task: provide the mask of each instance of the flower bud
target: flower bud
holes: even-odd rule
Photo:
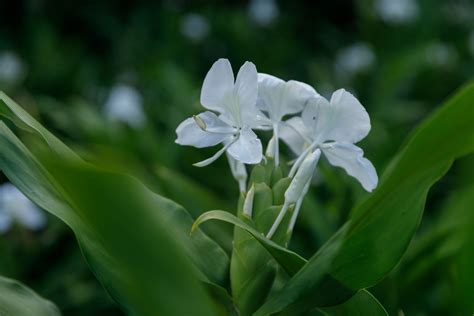
[[[304,191],[305,186],[311,179],[314,173],[315,168],[319,160],[321,153],[320,149],[316,149],[315,151],[307,155],[307,156],[302,163],[285,193],[285,203],[291,204],[292,203],[296,203]]]
[[[255,188],[253,184],[250,189],[247,193],[244,201],[243,210],[243,214],[251,218],[252,217],[253,207],[253,202],[254,200]]]
[[[275,158],[275,146],[276,140],[275,142],[275,137],[272,137],[268,143],[265,155],[269,158]]]

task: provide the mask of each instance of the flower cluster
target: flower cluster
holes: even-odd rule
[[[350,93],[343,89],[334,92],[330,100],[325,99],[310,86],[304,83],[292,80],[286,81],[268,74],[258,73],[254,64],[248,61],[241,67],[235,80],[230,62],[226,59],[219,59],[213,65],[205,77],[200,100],[206,111],[185,120],[177,127],[177,143],[201,148],[222,144],[222,148],[211,157],[194,165],[200,167],[208,165],[226,152],[232,173],[239,183],[242,192],[246,191],[247,174],[245,164],[259,164],[264,158],[262,144],[255,131],[270,131],[274,134],[267,145],[266,156],[273,159],[276,166],[280,163],[279,142],[283,141],[297,156],[288,175],[293,179],[285,194],[285,203],[274,225],[266,236],[271,238],[288,208],[295,204],[291,227],[294,223],[302,200],[308,189],[319,158],[323,154],[332,165],[343,168],[347,173],[359,181],[365,190],[370,192],[377,186],[378,178],[375,169],[369,160],[363,157],[363,150],[354,144],[367,136],[371,128],[369,115],[359,101]]]

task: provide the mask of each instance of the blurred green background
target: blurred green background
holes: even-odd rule
[[[235,70],[246,60],[254,62],[260,72],[270,73],[286,80],[293,79],[306,82],[327,98],[336,89],[343,87],[355,94],[367,109],[372,119],[372,130],[361,146],[380,174],[414,127],[474,74],[474,0],[382,0],[305,2],[264,0],[238,1],[101,1],[17,0],[0,2],[0,87],[46,126],[85,157],[107,168],[132,173],[154,190],[181,203],[195,216],[209,209],[234,209],[239,193],[224,158],[205,168],[195,168],[191,164],[209,157],[215,150],[180,147],[174,143],[176,126],[188,116],[200,112],[199,95],[203,78],[214,61],[221,57],[229,58]],[[473,156],[468,156],[457,162],[448,174],[431,191],[420,230],[401,263],[373,292],[392,315],[449,315],[451,306],[463,296],[452,290],[462,276],[457,275],[457,261],[462,252],[457,245],[456,232],[471,204],[465,199],[471,197],[474,175]],[[16,223],[0,236],[0,274],[18,279],[58,305],[65,315],[121,315],[86,266],[73,235],[60,221],[49,215],[46,226],[35,231]],[[345,221],[353,205],[366,195],[356,182],[339,169],[327,168],[323,161],[318,182],[306,200],[291,247],[309,257]]]

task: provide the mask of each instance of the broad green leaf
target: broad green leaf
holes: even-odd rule
[[[36,133],[45,140],[52,150],[62,157],[72,160],[76,160],[79,159],[77,155],[31,116],[21,107],[11,99],[2,91],[0,91],[0,100],[4,102],[0,102],[0,114],[6,117],[15,123],[19,127]]]
[[[372,294],[365,290],[361,290],[344,303],[340,305],[321,309],[325,315],[332,316],[388,316],[388,314],[384,308]]]
[[[334,286],[333,282],[323,283],[319,276],[308,273],[305,278],[298,277],[306,270],[313,269],[316,261],[330,247],[323,247],[286,285],[281,291],[272,296],[266,304],[258,311],[259,315],[271,314],[281,311],[312,293],[312,295],[332,300],[343,292],[348,291],[354,293],[358,290],[374,285],[393,269],[404,253],[420,222],[429,188],[446,173],[454,159],[470,152],[474,151],[474,85],[471,84],[463,89],[420,125],[397,156],[393,160],[381,178],[379,186],[373,194],[355,209],[347,225],[340,229],[345,232],[327,243],[342,243],[331,265],[326,270],[335,282],[344,286]],[[316,306],[327,306],[329,301],[320,300],[306,303]],[[318,290],[304,286],[309,283],[320,285]],[[294,298],[285,302],[279,300],[288,297]]]
[[[0,315],[5,316],[59,316],[60,313],[57,307],[49,301],[41,297],[33,291],[17,281],[0,276]]]
[[[266,238],[263,234],[241,220],[234,215],[224,211],[210,211],[203,214],[194,222],[192,230],[193,231],[203,223],[210,220],[220,220],[234,225],[243,229],[249,233],[258,241],[262,244],[265,248],[282,267],[289,275],[294,275],[307,261],[298,254],[287,249]]]
[[[266,303],[254,314],[258,316],[270,315],[282,311],[291,312],[291,314],[295,314],[312,309],[317,306],[331,306],[336,305],[350,298],[354,294],[352,290],[347,288],[327,273],[329,271],[335,257],[340,249],[345,231],[343,228],[335,235],[303,266],[295,273],[287,284],[279,291],[270,296]],[[320,292],[319,289],[322,283],[326,288],[327,292]]]
[[[2,122],[0,126],[0,166],[9,179],[32,200],[37,204],[60,218],[72,228],[76,235],[86,258],[95,274],[112,296],[129,315],[183,315],[191,312],[195,315],[209,315],[214,313],[214,307],[196,277],[198,273],[203,280],[220,281],[227,275],[228,258],[221,248],[200,231],[191,238],[189,234],[192,220],[185,210],[176,204],[153,193],[136,180],[127,176],[101,171],[82,162],[61,142],[46,141],[50,147],[57,146],[64,149],[52,150],[47,155],[35,157]],[[32,118],[16,109],[25,121],[34,126]],[[45,139],[52,135],[42,130]],[[181,297],[186,297],[186,304],[182,304]],[[9,107],[19,107],[11,102]],[[188,260],[193,259],[194,266]]]
[[[221,211],[209,211],[200,216],[194,223],[193,228],[194,229],[205,222],[211,220],[217,220],[224,221],[239,227],[252,235],[255,239],[259,241],[287,273],[291,276],[295,275],[308,262],[297,254],[279,245],[268,239],[261,233],[235,216],[227,212]],[[325,247],[333,247],[322,252],[324,256],[319,257],[311,263],[311,269],[301,270],[302,274],[294,277],[302,279],[309,279],[310,274],[315,281],[324,280],[334,286],[343,286],[333,280],[324,273],[328,268],[338,249],[338,245],[337,241],[342,239],[337,234],[334,238],[337,242],[330,242]],[[304,304],[294,304],[289,308],[294,314],[310,309]],[[352,291],[339,288],[339,295],[343,295],[343,298],[339,297],[335,298],[336,301],[341,301],[350,297],[353,293]],[[344,305],[331,307],[333,311],[338,311],[340,308],[345,311],[350,309],[355,304]],[[276,299],[280,301],[281,304],[285,305],[287,301],[295,299],[290,294],[288,298],[279,295]],[[307,287],[306,291],[310,292],[309,288],[313,285],[309,283],[297,285]],[[263,310],[259,310],[255,315],[267,315],[267,311]],[[316,299],[309,294],[308,300],[313,301]],[[371,302],[372,305],[380,305],[374,298],[375,302]],[[368,297],[364,299],[370,300]],[[316,286],[319,283],[315,282]]]

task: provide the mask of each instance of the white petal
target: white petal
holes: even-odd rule
[[[243,64],[238,73],[234,89],[236,95],[242,112],[255,109],[256,105],[257,98],[258,92],[258,79],[256,67],[253,63],[247,61]]]
[[[280,113],[281,96],[284,92],[284,88],[285,82],[282,80],[274,76],[262,73],[258,73],[258,98],[257,105],[259,109],[268,113],[268,116],[274,120],[278,120],[281,118]]]
[[[378,177],[375,168],[369,160],[363,157],[363,150],[360,148],[350,143],[345,143],[336,142],[332,143],[327,143],[320,147],[331,164],[335,166],[341,167],[350,175],[355,178],[360,182],[364,189],[370,192],[378,185]]]
[[[320,118],[319,114],[321,107],[329,107],[329,102],[323,97],[318,97],[320,98],[311,99],[306,106],[303,111],[301,115],[303,121],[306,128],[309,132],[313,141],[320,133],[317,127],[319,126],[319,118]]]
[[[231,126],[221,119],[215,114],[213,112],[207,111],[202,113],[201,113],[197,116],[202,119],[202,120],[206,126],[206,131],[210,132],[211,133],[218,133],[231,134],[233,133],[237,130]]]
[[[300,117],[292,117],[280,125],[280,132],[279,136],[285,143],[296,155],[300,155],[308,144],[303,135],[307,135],[309,134],[305,125]]]
[[[345,115],[340,115],[338,124],[340,128],[339,134],[348,141],[352,143],[356,143],[366,137],[371,128],[370,119],[366,110],[355,96],[343,89],[339,89],[333,93],[330,102],[332,106],[336,107],[345,113]],[[350,123],[350,129],[345,125]]]
[[[188,118],[179,125],[176,130],[177,138],[175,142],[181,145],[186,145],[193,146],[199,148],[208,147],[216,145],[222,142],[232,134],[230,132],[229,134],[223,133],[213,133],[204,131],[199,127],[194,118]],[[217,116],[209,112],[204,112],[198,116],[207,124],[213,127],[219,126],[222,130],[226,124],[220,120]],[[228,128],[232,129],[231,127]]]
[[[233,158],[243,163],[248,164],[258,164],[262,159],[262,145],[256,134],[248,127],[244,127],[241,132],[239,137],[237,141],[230,146],[227,151]]]
[[[218,151],[212,156],[211,157],[199,162],[193,164],[193,166],[200,167],[204,167],[214,162],[215,161],[226,151],[227,147],[228,146],[225,146]]]
[[[285,108],[285,114],[292,114],[297,113],[303,110],[303,109],[310,99],[313,99],[321,97],[317,91],[309,85],[305,83],[293,80],[291,80],[286,83],[285,103],[287,104]]]
[[[267,112],[269,117],[275,122],[279,121],[286,115],[298,113],[303,110],[304,106],[309,98],[319,97],[319,94],[311,87],[304,83],[293,80],[286,82],[274,76],[262,73],[258,75],[259,82],[258,91],[259,96],[257,103],[260,109]]]
[[[370,119],[365,109],[353,95],[343,89],[340,89],[333,93],[330,104],[323,98],[319,98],[309,103],[303,114],[303,118],[306,124],[312,124],[311,127],[315,140],[320,142],[329,141],[337,141],[355,143],[361,140],[367,135],[371,128]]]
[[[234,86],[234,76],[230,62],[226,59],[221,58],[215,62],[205,77],[201,92],[201,96],[200,101],[203,106],[208,109],[223,112],[223,107],[224,99],[232,93]]]
[[[298,94],[303,98],[313,98],[320,97],[320,94],[311,86],[305,83],[299,81],[293,80],[291,80],[287,82],[290,85],[291,89],[298,91]]]

